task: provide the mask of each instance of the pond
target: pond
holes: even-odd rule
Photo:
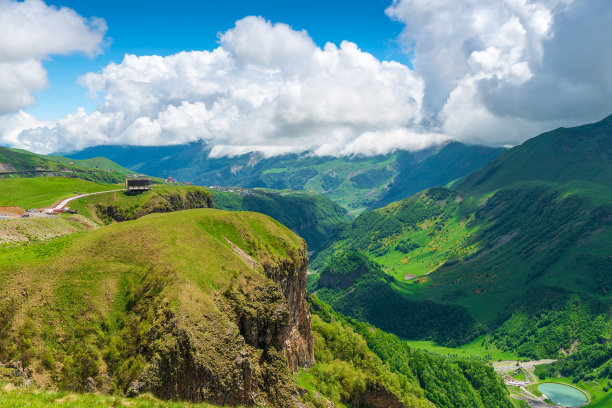
[[[543,383],[538,386],[538,390],[547,396],[552,401],[557,404],[567,407],[580,407],[587,403],[587,399],[584,393],[572,387],[560,384],[552,383]]]

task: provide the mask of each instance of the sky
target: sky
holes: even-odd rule
[[[596,121],[612,113],[612,4],[605,0],[414,0],[210,1],[85,1],[0,0],[0,144],[44,153],[70,151],[103,144],[165,145],[205,140],[213,156],[234,155],[257,150],[268,156],[290,152],[309,152],[316,155],[384,154],[397,149],[417,150],[451,140],[494,146],[515,145],[546,130]]]

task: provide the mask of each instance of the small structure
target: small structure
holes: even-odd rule
[[[129,178],[125,180],[126,188],[127,192],[141,192],[146,191],[151,189],[151,180],[144,178]]]

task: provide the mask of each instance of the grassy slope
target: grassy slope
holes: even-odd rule
[[[125,166],[145,173],[163,177],[170,176],[183,181],[191,181],[200,185],[216,185],[301,190],[311,190],[326,195],[355,215],[368,208],[377,207],[392,200],[402,199],[427,187],[437,185],[442,186],[479,168],[503,150],[452,143],[443,147],[414,152],[401,151],[382,156],[364,157],[354,156],[341,158],[288,155],[266,158],[254,153],[230,158],[226,157],[214,158],[209,157],[210,149],[201,143],[192,143],[187,145],[164,147],[104,146],[89,148],[70,156],[81,159],[99,156],[105,156]]]
[[[95,157],[88,159],[81,160],[71,159],[66,157],[54,155],[48,155],[43,157],[62,163],[67,164],[73,163],[78,166],[97,169],[106,170],[113,170],[126,175],[135,173],[135,172],[122,166],[104,157]]]
[[[124,191],[113,192],[80,198],[70,203],[70,207],[77,210],[82,215],[100,224],[105,224],[117,221],[122,221],[137,218],[150,212],[166,212],[172,210],[203,207],[210,207],[206,199],[210,197],[210,193],[205,188],[190,186],[153,185],[151,190],[138,194],[128,194]],[[198,199],[189,205],[184,202],[189,195],[197,195]],[[181,200],[183,208],[171,208],[173,196],[175,201]],[[101,214],[98,208],[113,208],[114,212],[107,214]],[[165,206],[169,206],[166,211]]]
[[[0,225],[0,245],[10,246],[15,245],[20,245],[30,242],[38,242],[45,241],[60,236],[67,235],[88,230],[94,228],[95,224],[89,220],[79,215],[69,215],[58,217],[21,219],[13,220],[4,220]]]
[[[51,205],[61,200],[78,194],[110,190],[121,188],[121,185],[112,185],[96,183],[79,179],[60,177],[42,177],[38,178],[24,178],[0,179],[0,205],[15,206],[19,206],[23,208],[39,208]]]
[[[82,407],[101,408],[121,406],[127,406],[137,408],[212,408],[217,406],[209,404],[194,404],[182,402],[173,402],[160,400],[148,395],[136,398],[128,398],[90,393],[84,394],[78,394],[67,392],[62,392],[43,390],[34,387],[28,388],[16,388],[10,387],[2,388],[2,384],[0,384],[0,398],[3,407],[16,407],[43,408],[51,405],[55,407]]]
[[[4,168],[0,173],[4,178],[19,177],[34,177],[41,174],[48,173],[65,177],[71,177],[105,183],[114,183],[121,182],[125,176],[133,172],[118,165],[110,160],[100,157],[89,160],[77,161],[59,156],[51,156],[39,155],[28,151],[17,149],[9,149],[0,147],[0,162]],[[16,170],[19,173],[13,174],[9,173]]]
[[[541,136],[503,154],[489,166],[469,177],[458,187],[461,192],[433,189],[377,211],[364,214],[355,220],[344,236],[322,255],[338,255],[350,248],[357,248],[382,265],[384,270],[401,280],[407,272],[420,276],[405,283],[391,282],[391,287],[412,301],[432,299],[438,302],[463,306],[492,329],[502,326],[496,344],[501,347],[510,347],[526,356],[555,357],[561,347],[568,349],[574,339],[579,339],[579,348],[601,341],[610,341],[608,306],[612,295],[610,252],[612,245],[612,196],[607,182],[612,164],[610,152],[611,118],[599,123],[572,129],[563,129]],[[401,242],[418,245],[407,250],[405,255],[396,249]],[[441,200],[444,191],[451,199]],[[557,163],[556,145],[561,149]],[[545,171],[546,162],[554,170]],[[322,256],[314,262],[324,263]],[[352,299],[360,299],[351,291]]]
[[[2,331],[1,360],[19,359],[36,368],[39,383],[49,382],[49,376],[59,375],[55,367],[44,368],[41,357],[47,349],[56,361],[67,363],[67,358],[75,353],[74,348],[89,344],[100,350],[94,359],[99,359],[113,343],[112,338],[119,334],[132,291],[138,291],[139,283],[159,274],[164,283],[161,289],[164,301],[176,315],[185,317],[190,323],[203,329],[195,334],[204,342],[227,341],[224,353],[230,353],[237,329],[214,300],[214,295],[230,286],[246,287],[247,283],[257,288],[265,280],[260,271],[251,269],[225,240],[226,236],[261,263],[274,263],[296,253],[303,244],[299,238],[273,220],[255,213],[230,213],[209,209],[150,215],[134,222],[119,223],[90,232],[56,239],[46,244],[34,244],[22,249],[7,248],[0,255],[2,307],[16,307],[9,326]],[[134,374],[108,371],[118,387]],[[209,350],[207,357],[217,362],[221,371],[224,359],[214,350]],[[25,297],[19,294],[24,289],[33,296]],[[25,336],[29,346],[23,346]]]
[[[211,189],[215,207],[221,209],[235,211],[253,211],[265,214],[277,220],[305,239],[309,247],[309,251],[318,251],[325,246],[338,229],[347,224],[349,220],[345,210],[326,197],[321,195],[305,192],[264,190],[260,189],[241,190],[243,194]]]
[[[472,174],[456,187],[460,190],[476,193],[491,192],[503,186],[520,181],[530,181],[535,180],[555,182],[563,184],[576,180],[607,184],[612,183],[612,170],[609,165],[612,160],[612,115],[599,122],[568,129],[562,128],[543,134],[527,141],[523,144],[507,151],[483,169]]]

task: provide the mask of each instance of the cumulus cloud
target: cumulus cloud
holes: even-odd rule
[[[52,124],[40,121],[21,109],[36,104],[34,93],[46,87],[48,83],[47,74],[42,62],[47,56],[80,52],[90,55],[98,54],[106,31],[106,26],[103,20],[99,19],[86,20],[70,9],[50,7],[39,0],[28,0],[21,2],[10,0],[0,0],[0,79],[0,143],[13,146],[28,147],[18,136],[22,131]]]
[[[0,115],[14,112],[22,108],[35,104],[34,92],[39,91],[47,85],[47,74],[42,64],[42,60],[49,55],[67,54],[75,52],[82,52],[88,55],[99,53],[106,29],[105,21],[100,19],[85,19],[70,9],[48,6],[40,0],[28,0],[21,2],[10,0],[0,0],[0,79]]]
[[[166,145],[205,139],[214,157],[257,151],[270,155],[308,151],[318,155],[382,154],[397,149],[416,150],[453,139],[489,145],[512,145],[557,126],[569,126],[600,119],[612,111],[612,51],[601,40],[612,36],[612,1],[599,0],[394,0],[386,13],[406,25],[401,40],[412,57],[413,69],[394,61],[381,61],[352,43],[316,45],[306,31],[297,31],[282,23],[274,24],[260,17],[247,17],[219,36],[219,47],[209,51],[184,52],[165,57],[126,55],[121,63],[113,63],[79,80],[91,93],[103,95],[104,101],[91,115],[80,109],[58,121],[11,133],[11,142],[39,152],[77,149],[98,144]],[[46,80],[39,57],[48,51],[32,51],[32,59],[16,58],[21,64],[31,64],[30,73],[5,86],[13,106],[0,104],[5,111],[32,103],[31,90],[40,88]],[[84,45],[55,46],[52,52],[73,49],[95,54],[100,43],[93,40]],[[87,31],[102,35],[105,28],[100,22],[88,22],[68,11],[49,9],[76,17]],[[17,51],[1,51],[0,55],[17,55]],[[23,4],[43,4],[33,0]]]
[[[545,130],[597,120],[612,112],[612,82],[611,49],[601,40],[612,36],[612,3],[606,0],[507,0],[397,0],[386,10],[389,16],[405,24],[402,40],[407,49],[414,54],[415,73],[425,82],[423,105],[424,116],[431,127],[459,140],[488,144],[516,144]]]
[[[81,110],[58,121],[53,125],[23,132],[19,142],[33,150],[42,151],[78,148],[90,145],[115,143],[149,145],[160,145],[205,140],[213,147],[212,155],[231,155],[255,150],[268,155],[309,150],[319,154],[337,154],[370,153],[373,143],[380,152],[422,145],[426,137],[419,134],[424,83],[407,66],[394,62],[380,61],[351,42],[343,42],[339,46],[329,43],[320,49],[305,31],[296,31],[282,23],[273,24],[259,17],[246,17],[219,37],[219,47],[211,51],[182,52],[168,57],[126,55],[122,63],[112,63],[98,73],[88,73],[80,81],[92,93],[101,93],[106,100],[93,114],[87,115]]]

